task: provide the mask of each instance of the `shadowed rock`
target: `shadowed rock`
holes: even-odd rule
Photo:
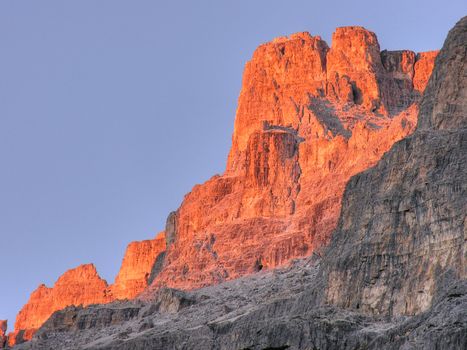
[[[346,188],[340,220],[326,261],[328,281],[327,301],[343,307],[348,307],[371,314],[412,315],[428,309],[434,296],[454,280],[467,278],[466,222],[467,204],[467,68],[467,18],[463,18],[450,32],[436,61],[436,65],[422,101],[417,130],[413,135],[395,144],[376,166],[352,178]]]

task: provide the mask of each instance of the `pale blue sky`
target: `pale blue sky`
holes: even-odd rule
[[[257,45],[275,37],[299,31],[308,31],[329,41],[333,30],[336,26],[361,25],[377,33],[382,49],[408,49],[422,51],[440,48],[447,32],[466,11],[466,0],[432,1],[427,0],[383,1],[276,1],[272,0],[214,1],[128,1],[109,0],[43,1],[1,0],[0,5],[0,238],[2,269],[0,284],[0,318],[8,318],[12,330],[15,315],[40,282],[50,285],[66,270],[83,263],[93,262],[102,276],[111,283],[117,272],[126,246],[130,241],[150,238],[163,229],[167,214],[178,207],[184,195],[195,184],[223,171],[231,139],[237,97],[239,93],[243,67]]]

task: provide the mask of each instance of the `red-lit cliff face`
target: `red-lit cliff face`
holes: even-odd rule
[[[126,250],[121,267],[114,284],[109,286],[106,281],[100,278],[93,264],[82,265],[64,273],[51,288],[42,284],[32,293],[29,300],[16,317],[15,330],[8,337],[8,342],[10,346],[30,339],[38,328],[56,311],[71,305],[84,305],[106,303],[119,299],[132,299],[147,287],[149,278],[154,262],[159,255],[165,251],[165,233],[160,233],[155,239],[129,243]]]
[[[375,35],[362,27],[346,27],[335,30],[330,48],[321,38],[302,33],[276,39],[259,47],[246,65],[238,104],[231,149],[224,174],[215,176],[202,185],[196,185],[185,198],[179,209],[168,218],[165,234],[153,240],[130,243],[114,285],[109,286],[94,273],[74,273],[67,284],[58,283],[71,273],[66,272],[52,288],[42,287],[35,291],[18,316],[12,340],[27,338],[55,311],[70,305],[108,302],[117,299],[134,298],[152,282],[152,289],[164,285],[186,289],[195,288],[231,279],[263,269],[276,267],[298,257],[307,255],[329,241],[330,234],[336,226],[345,185],[350,177],[375,164],[393,143],[411,133],[415,127],[419,100],[432,70],[436,52],[416,54],[411,51],[381,51]]]
[[[373,165],[392,144],[411,133],[416,125],[417,106],[433,65],[436,53],[415,54],[411,51],[381,51],[376,36],[362,27],[346,27],[335,30],[330,48],[321,38],[302,33],[276,39],[259,47],[246,65],[239,99],[231,148],[225,173],[195,187],[185,198],[175,217],[174,242],[168,249],[163,269],[154,281],[154,288],[160,285],[182,288],[195,288],[283,264],[294,258],[310,254],[315,249],[328,242],[330,234],[336,225],[345,184],[351,176]]]
[[[111,287],[112,296],[116,299],[132,299],[147,287],[153,265],[159,255],[165,251],[166,242],[165,241],[165,235],[162,231],[155,239],[129,243],[120,270],[115,280],[115,282]]]
[[[93,264],[88,264],[66,271],[56,282],[51,289],[42,284],[32,293],[28,302],[19,313],[16,318],[15,327],[15,331],[9,335],[9,344],[14,345],[15,343],[30,339],[37,328],[43,324],[53,312],[70,305],[86,305],[98,303],[105,303],[111,301],[106,281],[100,278]]]

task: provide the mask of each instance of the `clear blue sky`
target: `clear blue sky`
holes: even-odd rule
[[[466,0],[432,1],[425,0],[383,1],[276,1],[272,0],[214,1],[122,1],[112,0],[40,1],[2,0],[0,5],[0,255],[2,264],[0,286],[0,318],[8,318],[12,329],[15,315],[40,282],[50,285],[66,270],[82,263],[93,262],[102,276],[111,283],[118,270],[126,246],[130,241],[151,238],[163,228],[167,214],[178,207],[184,195],[195,184],[223,171],[229,147],[243,67],[257,45],[278,36],[300,31],[321,35],[329,43],[333,29],[338,26],[361,25],[377,33],[382,48],[422,51],[440,48],[447,32],[466,11]]]

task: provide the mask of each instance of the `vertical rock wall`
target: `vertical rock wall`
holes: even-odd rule
[[[164,267],[153,283],[155,288],[162,285],[180,288],[195,288],[252,273],[261,268],[272,268],[288,262],[292,258],[303,256],[328,243],[330,234],[336,226],[345,184],[355,174],[375,164],[393,144],[411,133],[415,128],[419,102],[427,71],[433,66],[434,54],[416,54],[411,51],[381,51],[375,34],[361,27],[337,28],[330,48],[320,37],[304,33],[278,38],[259,47],[245,67],[242,88],[239,98],[231,147],[225,173],[195,187],[185,198],[177,213],[175,238],[165,257]]]
[[[326,298],[328,302],[344,307],[356,309],[369,314],[402,315],[413,315],[429,309],[435,297],[442,292],[455,280],[467,278],[467,174],[466,170],[467,158],[467,18],[463,18],[451,31],[436,61],[436,67],[429,82],[421,105],[417,130],[413,135],[395,144],[375,167],[352,178],[347,185],[340,222],[325,263],[328,285]]]

